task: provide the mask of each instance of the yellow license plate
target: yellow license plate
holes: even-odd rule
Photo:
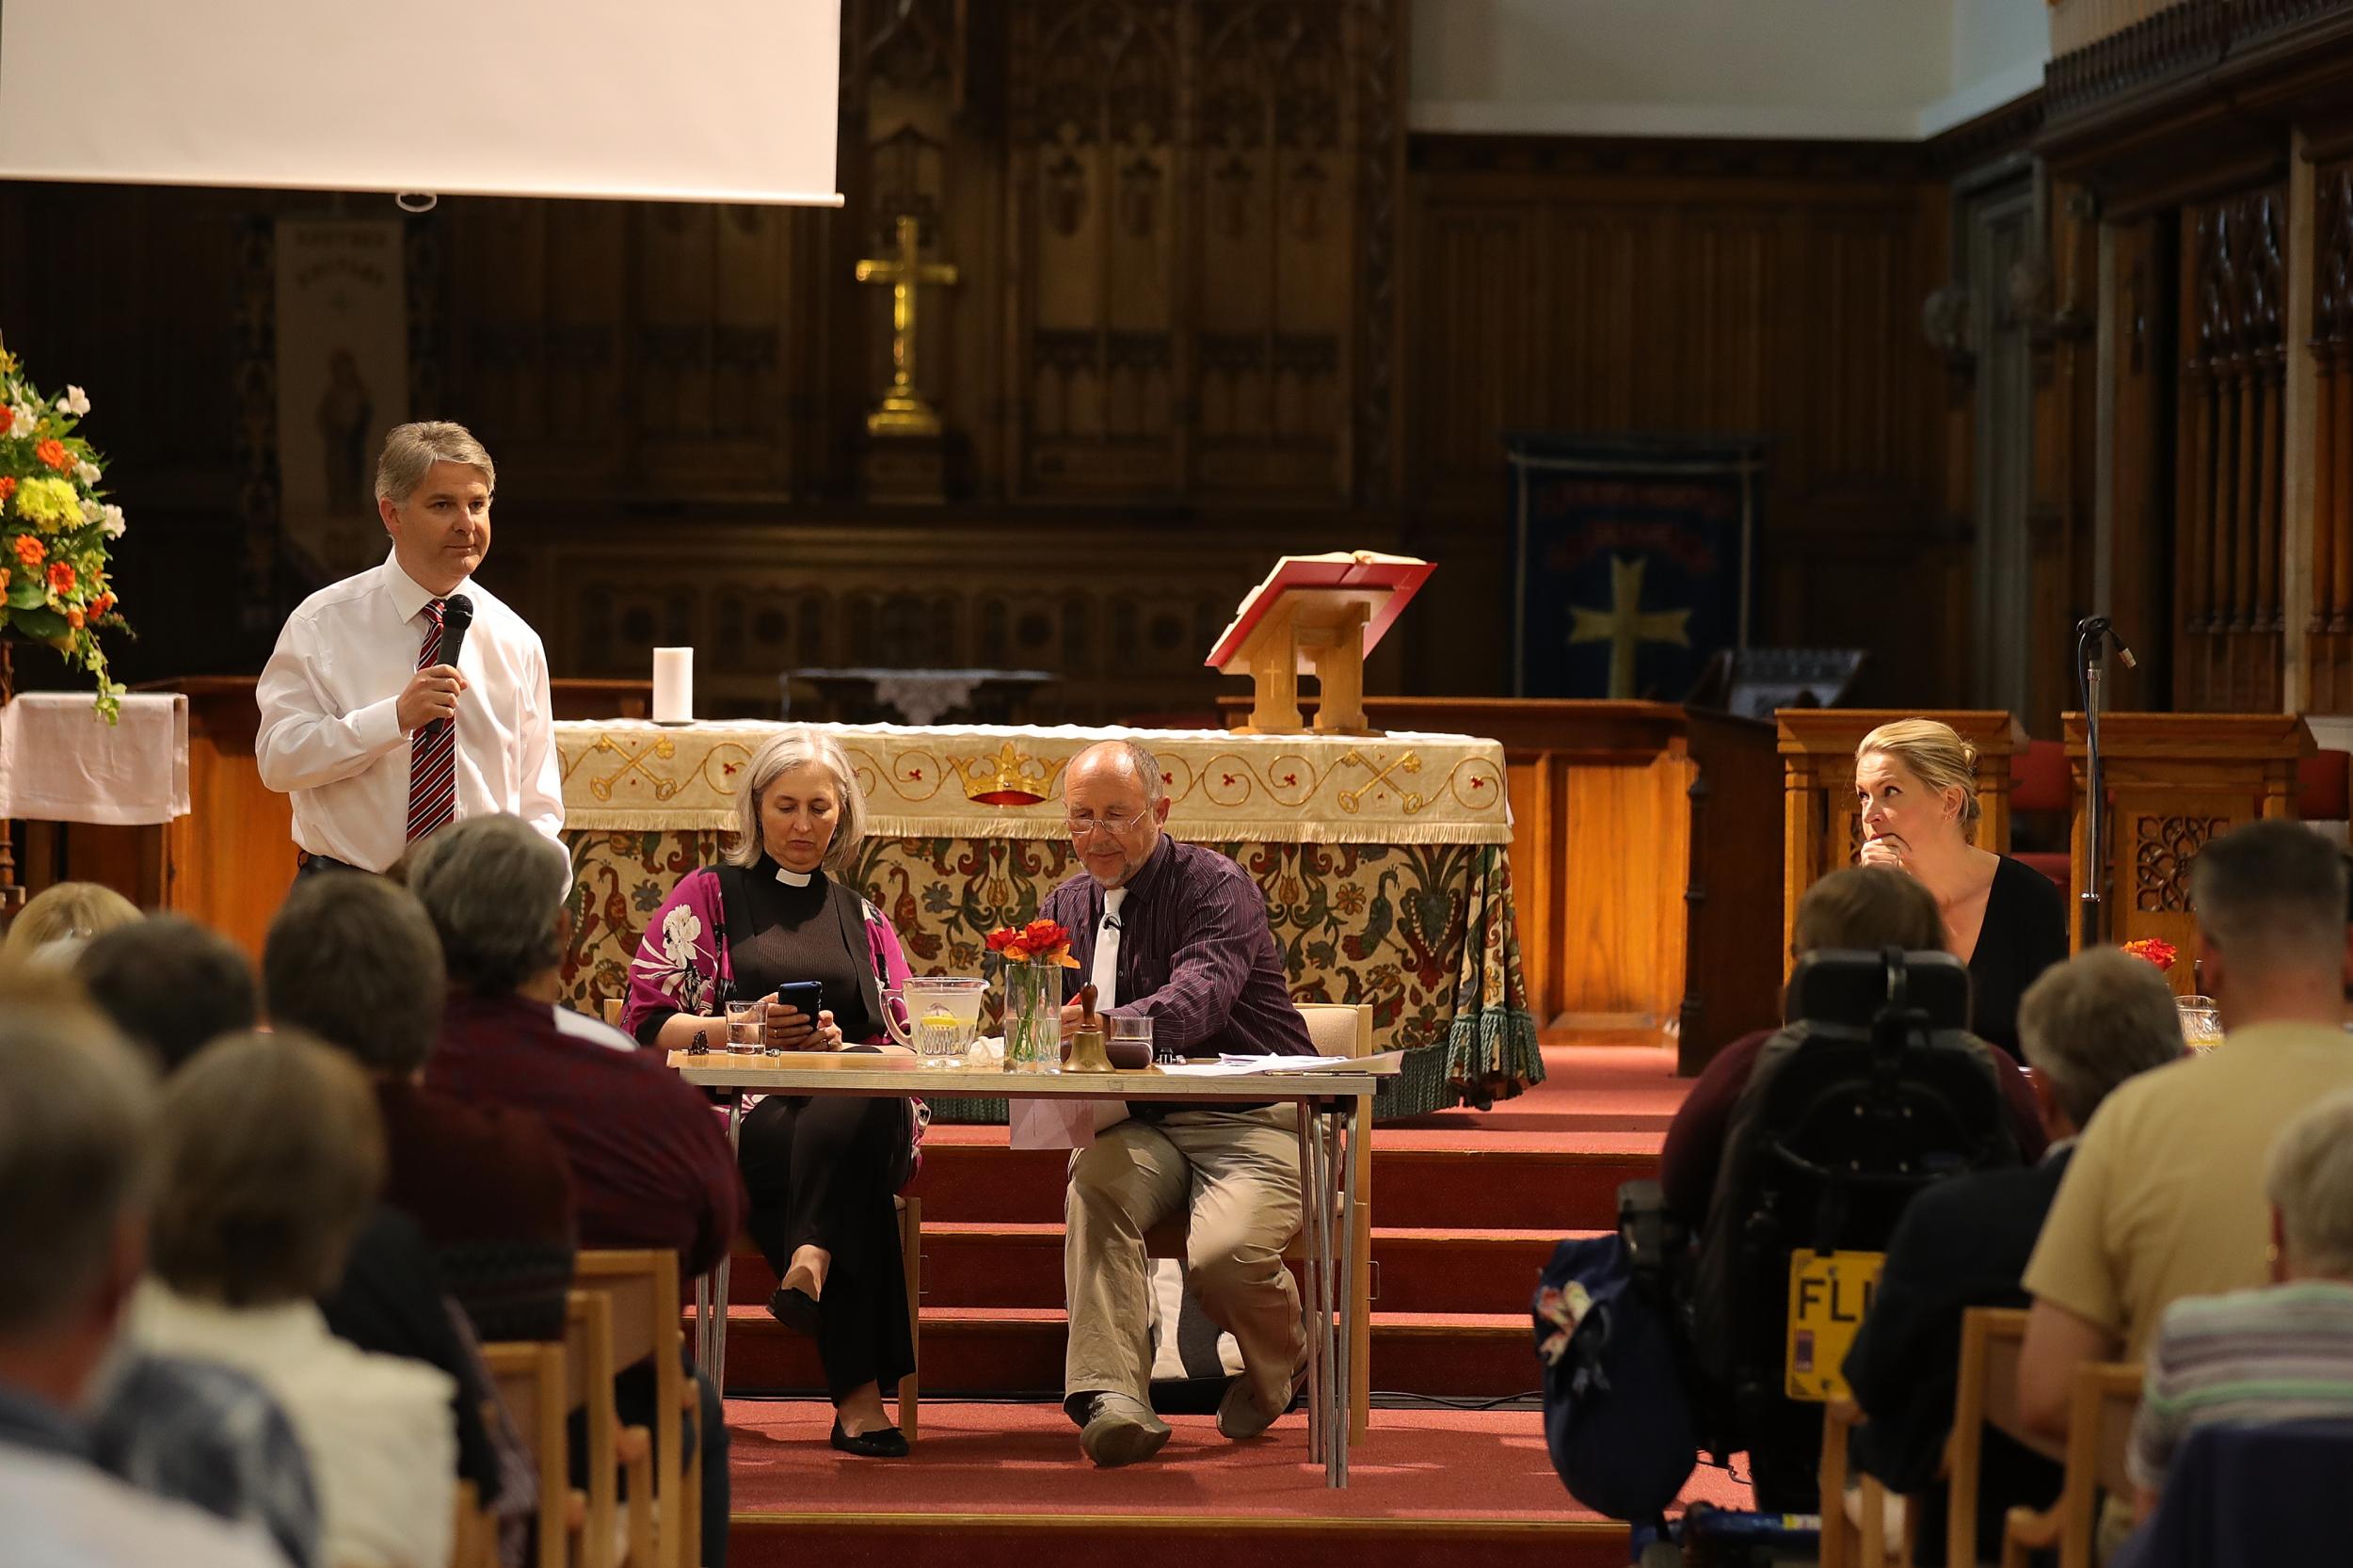
[[[1790,1399],[1820,1402],[1848,1395],[1840,1368],[1869,1305],[1884,1258],[1884,1254],[1843,1251],[1825,1255],[1801,1249],[1790,1254],[1785,1391]]]

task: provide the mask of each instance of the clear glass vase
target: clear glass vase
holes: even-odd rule
[[[1063,967],[1047,962],[1033,961],[1021,963],[1008,962],[1003,965],[1004,1005],[1003,1009],[1004,1067],[1009,1072],[1047,1072],[1058,1069],[1061,1056],[1060,1021]]]

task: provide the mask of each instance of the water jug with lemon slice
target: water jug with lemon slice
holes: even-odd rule
[[[885,1021],[894,1041],[914,1051],[923,1068],[962,1065],[976,1034],[987,983],[984,979],[968,977],[908,978],[903,989],[893,993],[904,1004],[906,1021],[902,1025],[897,1008],[885,1006]]]

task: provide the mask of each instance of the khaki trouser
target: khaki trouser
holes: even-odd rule
[[[1305,1353],[1300,1302],[1282,1250],[1300,1226],[1301,1208],[1296,1106],[1283,1105],[1244,1112],[1212,1110],[1175,1112],[1155,1124],[1132,1119],[1114,1124],[1071,1158],[1066,1199],[1065,1287],[1068,1321],[1064,1394],[1120,1391],[1148,1403],[1155,1300],[1143,1239],[1145,1231],[1189,1208],[1188,1262],[1190,1283],[1208,1314],[1238,1340],[1247,1381],[1262,1410],[1278,1410],[1289,1401],[1291,1374]]]

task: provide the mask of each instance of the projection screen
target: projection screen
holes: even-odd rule
[[[0,179],[424,193],[839,205],[836,152],[840,0],[0,0]]]

